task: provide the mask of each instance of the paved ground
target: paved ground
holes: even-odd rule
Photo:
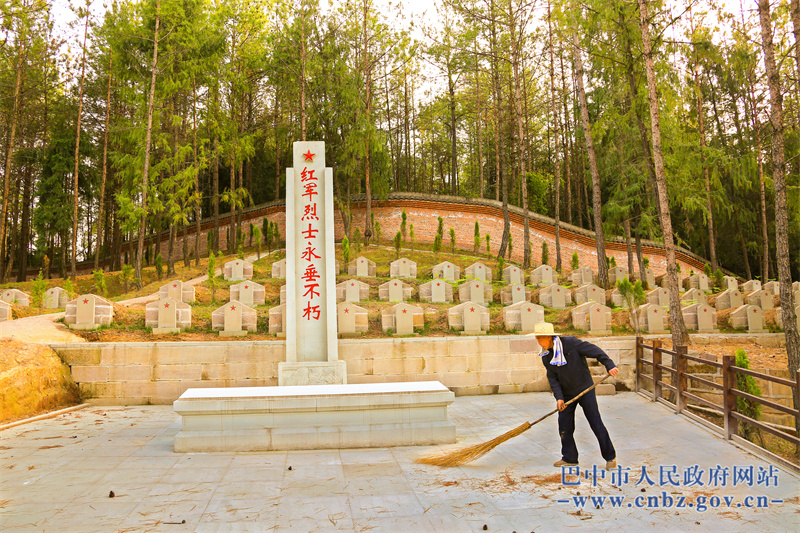
[[[221,454],[176,454],[171,446],[181,423],[169,406],[90,408],[0,431],[0,531],[274,531],[287,532],[322,531],[455,532],[480,531],[525,532],[572,528],[599,531],[663,531],[680,527],[682,531],[794,531],[800,521],[800,479],[782,471],[766,477],[771,465],[633,393],[600,398],[601,410],[616,446],[622,467],[631,467],[628,484],[601,478],[596,488],[583,476],[579,487],[566,487],[551,462],[559,458],[555,418],[550,418],[468,466],[445,469],[414,464],[416,456],[436,449],[430,447]],[[458,398],[449,410],[462,444],[483,442],[552,408],[550,394],[519,394]],[[577,432],[582,469],[604,464],[581,414]],[[590,503],[579,513],[572,497],[625,496],[620,509],[596,509]],[[678,486],[659,486],[660,467],[677,466]],[[696,464],[702,470],[703,487],[687,486],[682,475]],[[714,505],[713,496],[734,498],[730,506],[698,512],[696,504]],[[711,468],[730,472],[724,486],[709,486]],[[733,470],[747,472],[754,468],[753,486],[733,482]],[[634,498],[654,496],[659,508],[637,508]],[[745,503],[757,503],[756,496],[769,504],[769,508],[745,509]],[[656,485],[639,484],[643,465]],[[665,498],[675,503],[664,510]],[[685,497],[684,508],[674,507]]]

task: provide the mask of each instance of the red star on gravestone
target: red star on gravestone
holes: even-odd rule
[[[316,154],[311,153],[309,148],[308,153],[302,154],[304,157],[305,158],[304,161],[309,162],[313,162],[313,158]]]
[[[470,312],[474,312],[474,307],[472,308],[470,308]]]
[[[246,285],[245,284],[244,289],[248,289],[249,287],[250,286]]]
[[[560,292],[560,288],[559,290],[557,287],[556,292]]]
[[[527,311],[530,312],[531,312],[531,308],[528,308]]]
[[[347,308],[345,308],[344,311],[345,313],[349,313],[349,309]]]
[[[53,293],[54,295],[54,291],[50,291],[51,296]]]
[[[406,314],[407,312],[406,308],[405,310],[404,308],[402,311],[403,314]]]
[[[88,299],[84,299],[83,302],[85,304],[89,303],[88,302]]]
[[[522,289],[519,287],[517,287],[517,290],[519,291]]]
[[[165,308],[169,308],[169,303],[165,303]]]
[[[173,284],[173,287],[176,288],[177,286],[177,284]]]
[[[479,265],[478,268],[479,269],[481,269],[483,267]]]
[[[354,285],[353,281],[352,283],[351,281],[351,287],[355,286]]]
[[[407,263],[405,262],[407,261],[403,260],[403,264]]]
[[[440,282],[437,282],[437,287],[441,285]]]
[[[231,310],[235,310],[236,309],[235,306],[231,306]]]
[[[480,285],[478,284],[476,284],[476,288],[480,288]]]
[[[237,267],[239,265],[238,261],[235,263]]]
[[[397,286],[397,284],[395,281],[394,286]]]

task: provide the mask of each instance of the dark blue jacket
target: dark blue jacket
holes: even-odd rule
[[[553,357],[552,349],[547,351],[541,358],[546,369],[548,381],[556,399],[567,401],[573,398],[594,383],[586,361],[587,357],[596,358],[609,371],[616,366],[604,351],[597,346],[572,336],[561,337],[566,365],[558,366],[549,364]]]

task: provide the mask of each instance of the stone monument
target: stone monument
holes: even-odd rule
[[[544,308],[540,305],[522,301],[503,308],[503,314],[504,324],[507,330],[512,331],[519,331],[524,334],[533,332],[535,324],[541,322],[545,322]]]
[[[356,279],[348,279],[336,285],[336,294],[337,302],[346,301],[356,303],[369,299],[369,292],[370,286],[366,283]]]
[[[531,295],[531,290],[526,286],[519,284],[511,284],[502,288],[500,292],[500,300],[502,305],[508,305],[525,301],[530,301]]]
[[[255,310],[247,306],[236,300],[232,300],[212,312],[212,329],[219,331],[220,337],[245,336],[248,331],[255,332],[257,329],[257,314]]]
[[[472,277],[488,282],[492,282],[492,270],[484,264],[480,262],[476,262],[466,268],[464,273],[466,277]]]
[[[170,298],[180,302],[190,303],[195,301],[195,287],[187,284],[179,280],[174,280],[159,287],[159,299]]]
[[[30,305],[29,295],[17,289],[4,289],[0,294],[0,300],[10,303],[14,303],[20,306],[26,307]]]
[[[603,305],[606,303],[605,291],[596,285],[592,284],[585,284],[572,290],[572,295],[575,303],[579,305],[591,301]]]
[[[539,302],[542,306],[558,309],[564,309],[572,303],[572,299],[571,294],[566,287],[556,284],[551,284],[539,290]]]
[[[482,305],[486,305],[492,301],[492,285],[480,279],[474,279],[461,284],[458,288],[459,302],[465,302],[469,301]]]
[[[744,283],[740,289],[742,293],[749,293],[762,290],[762,286],[761,281],[757,280],[749,280]]]
[[[383,332],[386,333],[389,329],[393,330],[395,335],[414,335],[414,328],[420,328],[424,327],[424,312],[422,308],[403,302],[381,310],[381,323]]]
[[[718,332],[717,325],[716,311],[713,307],[703,302],[698,302],[682,308],[682,312],[687,329],[702,332]]]
[[[259,305],[263,305],[265,302],[265,287],[262,285],[248,280],[230,286],[230,300],[237,300],[249,307],[253,307]]]
[[[84,294],[67,303],[64,320],[70,329],[83,330],[90,330],[98,328],[101,325],[109,325],[113,318],[113,304],[108,300],[99,296],[90,294]]]
[[[417,278],[417,263],[406,258],[402,257],[390,263],[390,277],[395,278]]]
[[[662,288],[658,287],[646,293],[646,302],[652,304],[658,305],[664,307],[669,307],[670,303],[669,294],[669,290]],[[702,297],[705,298],[705,292],[699,291],[696,293],[703,295]],[[683,296],[680,298],[683,299]]]
[[[11,320],[13,319],[12,312],[12,306],[8,303],[0,299],[0,322]]]
[[[432,303],[453,303],[453,286],[445,280],[440,278],[435,278],[434,280],[420,285],[419,288],[419,296],[420,300]]]
[[[286,278],[286,258],[280,260],[273,263],[271,270],[271,275],[273,278],[284,279]]]
[[[348,301],[337,304],[338,326],[338,334],[342,337],[352,337],[360,335],[368,331],[368,310],[358,306]]]
[[[191,307],[187,304],[171,298],[164,298],[157,301],[146,303],[145,322],[146,327],[151,327],[154,334],[178,333],[183,329],[188,329],[191,325]]]
[[[733,289],[735,290],[739,288],[739,284],[737,279],[732,276],[723,276],[723,288],[727,290],[728,289]]]
[[[359,257],[349,263],[347,273],[349,276],[366,277],[376,277],[376,263],[364,257]]]
[[[509,265],[502,271],[503,281],[509,284],[524,284],[524,275],[522,270],[518,267],[514,265]]]
[[[68,296],[65,290],[59,287],[54,287],[47,290],[43,299],[43,307],[47,309],[52,309],[65,308],[68,301]]]
[[[573,270],[571,274],[572,284],[575,286],[579,286],[594,282],[594,271],[588,266],[584,266],[577,269]]]
[[[488,331],[490,324],[490,316],[488,308],[473,302],[467,301],[452,307],[448,311],[448,324],[450,328],[461,331],[462,335],[483,335]]]
[[[763,311],[773,309],[773,295],[762,289],[760,290],[756,290],[744,295],[744,303],[759,306]]]
[[[432,274],[434,278],[440,278],[449,281],[454,281],[460,279],[460,267],[448,261],[445,261],[434,266],[432,270]]]
[[[595,334],[610,334],[612,317],[611,308],[593,301],[589,301],[572,308],[571,313],[574,327]]]
[[[533,270],[530,275],[530,282],[535,287],[544,287],[557,282],[557,280],[553,268],[548,265],[541,265]]]
[[[286,221],[286,284],[287,288],[286,307],[286,361],[278,364],[279,385],[346,383],[346,363],[338,358],[335,255],[334,242],[333,169],[325,166],[325,143],[320,141],[307,142],[295,142],[293,146],[293,168],[287,168]]]
[[[616,266],[608,269],[608,276],[609,284],[613,286],[616,282],[628,276],[627,268]]]
[[[702,303],[706,303],[707,300],[705,292],[698,289],[690,289],[680,296],[681,303],[684,304]]]

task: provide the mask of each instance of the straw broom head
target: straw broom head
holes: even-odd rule
[[[487,442],[459,449],[434,453],[416,459],[415,463],[446,467],[457,466],[471,462],[483,456],[504,442],[519,435],[529,429],[533,425],[529,422],[526,422],[521,425]]]

